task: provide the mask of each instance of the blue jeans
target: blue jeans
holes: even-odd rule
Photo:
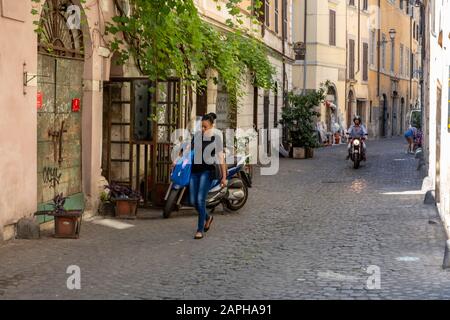
[[[206,199],[209,192],[212,181],[210,175],[211,175],[210,171],[205,171],[201,172],[192,173],[191,175],[189,188],[190,200],[191,205],[195,207],[199,214],[198,225],[197,232],[204,232],[204,226],[207,219],[209,219],[206,208]]]

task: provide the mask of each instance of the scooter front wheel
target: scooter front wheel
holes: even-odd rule
[[[180,190],[178,190],[172,189],[170,192],[164,207],[163,212],[163,218],[167,219],[170,218],[172,211],[174,211],[175,210],[176,204]]]
[[[248,197],[248,189],[244,182],[240,179],[234,178],[229,182],[228,187],[228,196],[225,200],[225,204],[228,209],[232,211],[237,211],[241,209],[246,204]]]

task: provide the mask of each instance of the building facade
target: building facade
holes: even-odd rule
[[[419,86],[419,72],[421,68],[419,44],[420,36],[420,10],[410,1],[398,0],[369,0],[370,19],[369,28],[369,63],[370,67],[369,76],[369,130],[373,136],[388,137],[401,135],[409,126],[408,116],[411,110],[419,108],[420,97]]]
[[[320,106],[321,117],[319,121],[321,125],[327,132],[331,132],[333,123],[338,123],[341,127],[345,127],[346,97],[346,29],[347,22],[346,11],[347,5],[345,1],[313,0],[293,0],[293,39],[296,52],[292,81],[294,91],[300,93],[320,88],[321,83],[330,82],[326,98],[327,102]]]
[[[265,90],[253,87],[249,75],[243,89],[245,93],[239,100],[238,105],[236,127],[244,129],[268,129],[278,127],[282,109],[284,102],[283,98],[284,94],[292,89],[292,65],[294,59],[292,45],[292,0],[266,0],[262,2],[261,14],[259,18],[261,24],[254,35],[262,40],[266,46],[269,60],[275,69],[276,90]],[[203,97],[195,105],[195,110],[193,116],[200,116],[206,112],[216,112],[221,120],[227,117],[224,113],[227,109],[223,103],[226,99],[226,93],[217,85],[210,81],[207,92],[207,97]],[[231,32],[226,24],[227,19],[233,19],[226,10],[225,1],[216,2],[207,0],[197,0],[196,4],[203,19],[220,29]],[[243,1],[240,5],[242,14],[244,18],[244,26],[251,30],[255,28],[251,23],[251,16],[256,14],[248,10],[252,1]],[[218,11],[218,4],[221,9]],[[222,127],[227,127],[226,123]]]
[[[78,0],[47,0],[40,3],[29,1],[0,1],[0,44],[0,74],[3,84],[0,90],[0,106],[2,114],[0,128],[1,132],[0,143],[1,163],[0,178],[3,188],[0,198],[0,239],[8,239],[14,236],[15,225],[22,217],[31,217],[57,194],[62,193],[69,197],[68,202],[85,206],[88,211],[98,204],[101,185],[102,97],[102,84],[109,73],[110,57],[100,35],[104,32],[104,20],[114,14],[113,1],[88,1],[82,5]],[[75,25],[81,18],[84,22],[75,28],[70,27],[71,16]],[[36,33],[34,22],[40,22],[42,30]],[[42,216],[40,223],[49,218]]]
[[[237,114],[231,115],[228,106],[229,97],[223,85],[210,82],[205,97],[188,90],[179,79],[169,79],[161,85],[157,102],[167,107],[160,113],[158,123],[149,126],[148,80],[131,61],[124,65],[116,65],[118,57],[108,50],[108,37],[105,32],[107,22],[115,16],[129,12],[130,8],[127,1],[65,0],[43,0],[39,2],[27,1],[0,1],[0,74],[3,84],[0,90],[0,106],[2,113],[0,121],[0,166],[0,178],[3,188],[0,198],[0,240],[14,238],[17,221],[23,218],[32,218],[37,211],[48,209],[54,196],[61,193],[68,198],[67,203],[76,207],[85,207],[85,212],[96,213],[105,184],[111,181],[127,184],[149,196],[145,201],[161,198],[167,187],[170,152],[170,135],[175,127],[192,127],[197,117],[207,112],[215,112],[219,115],[218,126],[223,129],[230,127],[230,116],[236,118],[236,127],[263,129],[277,127],[284,101],[283,97],[291,88],[293,54],[291,28],[292,0],[268,0],[264,2],[263,24],[256,33],[266,44],[269,59],[276,71],[277,90],[270,91],[252,87],[249,76],[244,88],[245,94],[240,100]],[[199,13],[208,22],[227,31],[226,21],[229,17],[226,8],[226,1],[195,0]],[[243,1],[241,8],[249,28],[251,11],[247,9],[252,1]],[[38,217],[40,223],[52,221],[51,217],[44,215]],[[182,106],[177,114],[168,110],[175,105]],[[41,28],[35,32],[37,22]],[[136,101],[144,103],[140,108]]]
[[[428,176],[425,180],[425,190],[433,193],[439,212],[444,223],[447,235],[450,239],[450,150],[448,146],[450,142],[450,21],[447,16],[450,11],[450,1],[446,0],[442,1],[430,0],[424,2],[426,22],[426,52],[424,72],[425,84],[425,98],[423,119],[425,136],[425,153],[428,166]]]
[[[369,44],[370,42],[370,26],[371,16],[368,0],[361,1],[348,1],[347,6],[347,68],[346,99],[345,122],[348,128],[352,122],[353,116],[359,115],[364,123],[370,130],[372,119],[371,109],[369,95],[369,58],[371,53]],[[373,136],[372,131],[368,135]]]

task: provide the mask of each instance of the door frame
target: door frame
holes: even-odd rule
[[[440,169],[441,161],[441,134],[442,130],[441,126],[442,114],[442,86],[438,82],[436,93],[436,139],[436,157],[435,180],[435,199],[436,203],[440,203],[441,199],[440,195],[441,187],[440,183],[441,181],[441,167]]]
[[[388,135],[388,122],[389,116],[388,109],[387,98],[386,94],[383,94],[383,98],[382,103],[383,101],[382,108],[381,127],[381,136],[383,137],[387,137]]]
[[[48,21],[43,25],[47,30],[37,35],[37,39],[36,56],[38,60],[40,56],[49,56],[58,59],[64,59],[77,60],[83,62],[81,77],[82,83],[86,80],[86,74],[87,61],[92,59],[92,52],[89,28],[89,22],[80,0],[69,0],[69,4],[77,5],[80,9],[82,22],[79,29],[70,29],[67,25],[67,18],[64,12],[59,9],[60,0],[45,0],[41,6],[40,21]],[[81,104],[80,115],[80,155],[79,159],[80,163],[80,193],[69,196],[66,202],[66,207],[74,205],[76,209],[84,208],[84,191],[85,187],[83,178],[85,173],[83,169],[84,167],[83,143],[85,139],[84,135],[86,134],[83,129],[85,125],[86,115],[83,111],[85,108],[85,101],[87,101],[86,92],[82,87],[80,99]],[[48,203],[40,203],[39,199],[37,203],[37,211],[48,210]],[[47,219],[52,217],[46,217],[41,221],[43,216],[39,216],[40,222],[46,222]],[[59,40],[55,38],[54,34],[59,35]],[[52,32],[56,27],[59,32]],[[64,38],[62,33],[66,33]],[[39,82],[39,73],[37,76]],[[51,38],[48,40],[49,34]]]

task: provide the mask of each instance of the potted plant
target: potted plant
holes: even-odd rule
[[[134,190],[129,187],[112,183],[104,187],[109,191],[109,198],[112,203],[114,203],[115,209],[115,216],[118,218],[135,219],[136,217],[138,204],[141,197],[140,193]]]
[[[100,215],[109,216],[114,216],[115,214],[115,207],[113,202],[111,201],[109,193],[106,190],[101,193],[100,198],[100,205],[98,209],[98,211]]]
[[[318,146],[317,133],[315,121],[321,114],[316,110],[324,100],[327,85],[325,84],[318,90],[312,90],[302,95],[291,93],[288,96],[288,105],[283,109],[281,123],[288,131],[288,139],[293,148],[293,158],[313,158],[313,149]]]
[[[53,200],[53,204],[54,210],[47,214],[54,216],[55,220],[55,238],[79,238],[80,231],[81,227],[82,216],[83,210],[66,210],[64,207],[67,198],[63,197],[63,194],[58,194]]]

